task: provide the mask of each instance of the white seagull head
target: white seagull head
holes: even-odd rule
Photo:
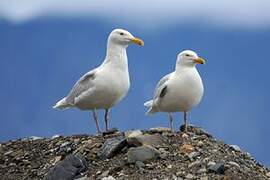
[[[138,45],[143,46],[144,44],[144,42],[140,39],[136,37],[134,37],[131,33],[126,30],[122,29],[114,29],[110,34],[108,40],[109,42],[127,47],[129,44],[134,43]]]
[[[198,54],[191,50],[185,50],[180,53],[179,53],[177,57],[177,61],[176,66],[184,66],[195,67],[196,64],[205,64],[205,60],[197,55]]]

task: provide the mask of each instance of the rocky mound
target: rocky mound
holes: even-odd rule
[[[81,180],[96,179],[110,180],[117,179],[173,179],[177,180],[186,179],[199,179],[203,180],[218,179],[241,179],[245,180],[264,179],[270,179],[270,174],[268,169],[254,160],[248,153],[242,151],[238,146],[232,145],[227,145],[222,142],[217,140],[200,128],[194,127],[189,127],[189,134],[181,132],[172,133],[166,128],[155,128],[145,131],[135,130],[122,133],[115,130],[106,134],[94,136],[84,135],[77,135],[66,137],[57,135],[50,138],[31,137],[26,139],[21,139],[0,144],[0,180],[38,179],[53,180],[70,180],[77,179]]]

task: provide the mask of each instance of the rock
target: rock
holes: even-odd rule
[[[230,145],[230,148],[235,151],[241,152],[241,148],[239,146],[235,145]]]
[[[194,175],[190,174],[188,174],[184,177],[187,179],[193,179],[194,177]]]
[[[35,136],[30,136],[30,137],[22,139],[24,141],[28,141],[26,140],[33,141],[43,139],[45,139],[43,137]]]
[[[189,124],[188,129],[187,127],[187,131],[190,133],[193,133],[197,135],[205,135],[210,138],[212,138],[212,135],[210,134],[200,127],[199,127]],[[184,132],[184,125],[181,125],[180,127],[180,131],[183,132]]]
[[[98,176],[97,180],[98,179],[101,179],[108,176],[110,172],[111,171],[107,170],[103,172],[102,173],[102,174]]]
[[[225,167],[223,163],[216,163],[218,164],[210,165],[208,168],[208,169],[210,172],[214,172],[218,174],[224,174],[225,172]]]
[[[62,161],[58,163],[57,164],[57,165],[50,169],[50,170],[44,179],[47,180],[72,180],[78,175],[82,172],[86,170],[87,164],[86,160],[85,159],[82,155],[78,154],[76,155],[70,154]]]
[[[191,160],[193,160],[200,155],[200,152],[192,152],[188,154],[188,158]]]
[[[59,134],[55,134],[57,135],[52,136],[51,139],[56,139],[62,136]]]
[[[210,166],[214,166],[216,163],[212,161],[208,162],[207,166],[210,167]]]
[[[171,132],[171,129],[170,128],[162,127],[154,127],[156,128],[151,128],[148,130],[152,133],[160,133],[167,132]]]
[[[115,180],[115,178],[111,176],[107,176],[109,177],[105,177],[100,180]]]
[[[164,142],[160,134],[154,134],[152,135],[148,134],[144,134],[146,135],[141,135],[130,137],[127,138],[127,140],[128,144],[132,146],[136,146],[149,145],[155,147],[162,145]]]
[[[141,130],[131,130],[133,131],[129,131],[125,132],[125,137],[128,138],[135,137],[143,134]]]
[[[140,168],[144,168],[145,166],[145,164],[144,163],[140,161],[136,161],[135,164],[135,166],[139,168],[140,170]]]
[[[228,164],[237,168],[240,169],[240,165],[235,162],[231,161],[229,162],[228,163]]]
[[[202,177],[201,176],[200,180],[208,180],[208,177],[206,176]]]
[[[120,137],[116,137],[109,139],[108,138],[102,146],[99,152],[98,151],[98,156],[100,159],[104,159],[111,158],[114,156],[124,148],[127,144],[126,139],[122,136],[118,136]]]
[[[270,178],[270,172],[269,172],[265,174],[267,175],[266,176]]]
[[[91,178],[87,177],[83,177],[79,178],[74,180],[91,180]]]
[[[202,174],[207,172],[207,169],[206,168],[202,168],[197,171],[198,174]]]
[[[181,154],[187,155],[191,153],[194,149],[194,147],[192,145],[188,144],[182,144],[184,145],[180,146],[179,151]]]
[[[127,154],[128,156],[128,162],[131,163],[135,163],[137,161],[145,162],[154,159],[158,158],[160,154],[158,150],[150,146],[148,146],[144,145],[144,146],[137,147],[135,148],[131,148],[129,149]]]
[[[103,136],[117,133],[118,132],[119,132],[117,128],[115,127],[113,127],[113,128],[107,131],[102,133]]]
[[[62,148],[69,145],[70,144],[72,143],[70,142],[65,142],[61,144],[60,147],[61,148]]]

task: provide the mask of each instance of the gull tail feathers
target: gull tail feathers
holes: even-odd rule
[[[71,105],[66,102],[66,97],[64,97],[64,98],[57,102],[53,107],[55,109],[61,109],[62,110],[67,109],[71,107]]]
[[[147,110],[146,115],[150,115],[159,111],[158,110],[154,105],[153,107],[153,100],[150,100],[146,102],[145,101],[144,106],[149,107],[148,112]]]

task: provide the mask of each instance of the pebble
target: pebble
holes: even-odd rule
[[[240,165],[235,162],[231,161],[227,163],[230,165],[236,167],[239,169],[240,169]]]
[[[107,176],[109,177],[105,177],[100,180],[114,180],[116,179],[112,176]]]
[[[225,172],[225,167],[223,163],[218,163],[214,165],[210,165],[208,168],[210,172],[215,172],[217,174],[224,174]]]
[[[126,138],[129,138],[138,136],[143,134],[141,130],[131,130],[133,131],[128,131],[124,133]]]
[[[67,142],[62,143],[60,146],[60,148],[62,148],[70,144],[71,144],[71,143],[67,141]]]
[[[61,137],[61,135],[59,134],[55,134],[57,135],[53,135],[51,138],[51,139],[55,139]]]
[[[43,137],[35,136],[30,136],[30,137],[22,139],[22,141],[27,141],[28,140],[33,141],[37,140],[44,139]]]
[[[201,176],[200,180],[208,180],[208,177],[206,176],[202,177]]]
[[[14,152],[11,150],[10,150],[8,151],[5,153],[4,152],[4,156],[7,156],[11,154],[12,153]]]
[[[239,146],[235,145],[230,145],[230,148],[236,151],[241,152],[241,148]]]
[[[113,127],[113,128],[107,131],[102,133],[103,136],[117,133],[118,132],[119,132],[117,128],[115,127]]]
[[[144,163],[140,161],[136,161],[135,164],[135,166],[139,168],[140,170],[140,168],[144,168],[145,167],[145,163]]]
[[[193,179],[194,177],[194,175],[190,174],[188,174],[184,177],[187,179]]]
[[[98,179],[100,179],[108,176],[110,171],[108,170],[105,171],[100,175]]]
[[[167,132],[171,132],[171,129],[170,128],[162,127],[154,127],[156,128],[151,128],[148,130],[152,133],[160,133]]]
[[[179,150],[181,154],[187,155],[191,153],[194,149],[194,147],[193,146],[188,144],[185,144],[179,147],[181,148]]]
[[[210,138],[212,138],[212,135],[208,133],[208,132],[201,128],[190,124],[189,125],[187,129],[188,132],[191,132],[197,135],[205,135]],[[184,132],[184,125],[181,125],[180,127],[180,131],[183,132]]]
[[[206,168],[202,168],[197,171],[198,174],[202,174],[207,172],[207,169]]]
[[[210,166],[214,166],[216,163],[212,161],[208,162],[207,166],[209,167]]]
[[[83,177],[79,178],[74,180],[91,180],[91,178],[87,177]]]
[[[135,163],[137,161],[145,162],[150,160],[155,159],[158,157],[159,157],[160,153],[158,150],[150,146],[139,146],[141,147],[131,148],[129,149],[127,154],[128,156],[128,162],[131,163]]]
[[[188,158],[191,160],[193,160],[200,155],[200,152],[192,152],[188,154]]]
[[[136,146],[149,145],[155,147],[162,145],[164,142],[160,134],[152,134],[154,135],[148,134],[144,134],[146,135],[141,135],[130,137],[127,138],[127,141],[129,145]]]
[[[127,144],[126,139],[122,136],[118,136],[120,137],[116,137],[108,139],[105,142],[102,146],[99,152],[98,153],[98,157],[104,160],[104,159],[111,158],[114,156],[124,148]]]

